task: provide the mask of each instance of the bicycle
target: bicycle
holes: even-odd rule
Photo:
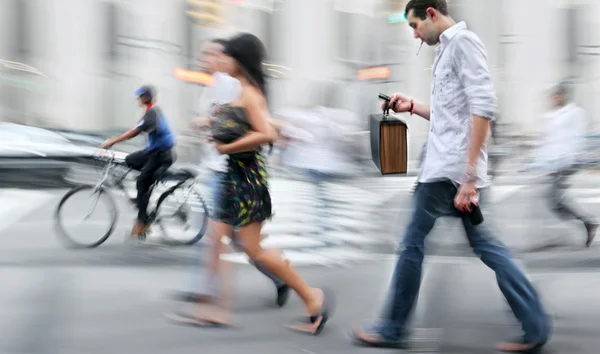
[[[83,185],[75,187],[66,193],[60,201],[55,211],[55,228],[59,237],[68,248],[95,248],[104,243],[113,234],[118,218],[117,205],[109,189],[114,186],[126,196],[130,204],[135,205],[136,198],[130,197],[125,187],[124,182],[132,169],[117,162],[113,151],[105,150],[98,159],[106,164],[101,174],[100,180],[94,185]],[[149,212],[149,223],[158,225],[163,232],[162,242],[172,246],[188,246],[197,243],[205,234],[208,222],[208,209],[204,200],[196,188],[198,174],[188,169],[161,169],[156,174],[155,182],[150,189],[150,194],[160,185],[175,184],[159,195],[155,208]],[[92,205],[82,221],[88,220],[101,201],[105,202],[108,206],[110,220],[107,231],[98,239],[90,243],[80,243],[66,231],[62,216],[63,209],[66,202],[74,196],[90,190],[93,199]],[[198,212],[202,214],[199,219],[193,220],[199,223],[198,231],[194,230],[189,238],[179,239],[171,237],[164,227],[169,219],[173,219],[179,224],[185,224],[185,232],[189,231],[193,212]],[[178,203],[174,208],[165,201],[170,197],[174,197]],[[164,216],[159,213],[164,210],[169,211],[174,210],[170,215]],[[190,204],[195,201],[201,207],[193,210]],[[143,234],[137,238],[142,241],[146,240],[147,235]],[[183,201],[179,200],[178,195],[183,193]],[[118,167],[122,167],[124,171],[119,174]]]

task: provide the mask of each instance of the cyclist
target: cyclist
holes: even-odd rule
[[[150,189],[158,177],[156,172],[165,171],[174,163],[173,148],[175,144],[175,137],[162,110],[156,104],[156,91],[151,85],[145,85],[136,90],[135,93],[141,106],[145,108],[145,114],[133,128],[118,136],[107,139],[99,148],[108,148],[123,141],[131,139],[142,133],[147,133],[147,146],[142,150],[129,154],[125,160],[127,166],[140,172],[136,182],[137,192],[136,204],[138,209],[137,221],[131,233],[131,237],[137,237],[148,232],[150,227],[147,212],[147,208],[150,197]]]

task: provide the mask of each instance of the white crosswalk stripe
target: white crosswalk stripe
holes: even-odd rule
[[[572,196],[578,203],[587,204],[600,204],[600,188],[571,188],[567,190],[568,195]]]
[[[329,183],[325,187],[325,195],[330,204],[327,210],[327,225],[332,230],[322,231],[319,227],[316,186],[308,182],[278,179],[271,179],[270,187],[274,216],[263,228],[263,233],[269,236],[262,241],[263,247],[280,249],[294,265],[341,265],[365,259],[366,255],[358,250],[359,246],[375,242],[365,231],[372,223],[369,212],[381,202],[381,197],[372,192],[355,186]],[[240,252],[223,255],[223,259],[237,263],[247,263],[247,257]],[[201,192],[210,205],[210,191],[208,186],[201,186]]]
[[[416,183],[417,177],[409,176],[387,176],[385,177],[376,177],[365,179],[360,179],[360,183],[364,188],[369,190],[380,197],[382,201],[388,201],[396,197],[401,193],[407,193],[412,191]],[[526,186],[526,184],[517,184],[515,185],[492,185],[490,189],[491,201],[493,203],[501,202],[502,201]],[[356,181],[352,183],[356,186]]]
[[[54,199],[55,194],[48,192],[33,190],[7,189],[0,189],[0,220],[2,221],[0,224],[0,233],[19,221],[35,210],[42,207]]]
[[[317,192],[313,183],[274,178],[270,180],[270,190],[275,214],[272,220],[266,223],[263,232],[269,236],[263,240],[263,247],[282,249],[288,258],[296,265],[343,265],[370,258],[368,253],[360,250],[361,247],[380,242],[377,237],[372,237],[374,230],[373,226],[382,223],[375,219],[374,212],[387,201],[403,193],[409,193],[414,186],[415,177],[373,177],[327,184],[325,189],[327,198],[331,204],[327,211],[327,220],[331,230],[321,231],[318,226],[318,215],[316,206]],[[55,192],[0,189],[0,218],[4,221],[0,225],[0,233],[36,209],[60,197]],[[600,203],[600,189],[588,188],[571,188],[570,192],[580,202],[589,204]],[[491,187],[492,202],[502,201],[522,189],[526,185],[495,185]],[[209,185],[198,185],[199,191],[210,209],[212,203]],[[246,263],[246,256],[239,252],[223,256],[233,262]],[[135,184],[131,183],[127,188],[130,196],[136,196]],[[200,207],[200,201],[192,201],[192,207]],[[157,199],[158,193],[153,194]]]
[[[327,184],[326,191],[327,198],[332,201],[332,206],[328,211],[328,224],[333,230],[321,232],[317,226],[316,187],[308,182],[274,179],[269,183],[275,216],[272,220],[264,225],[263,232],[269,236],[263,242],[264,247],[281,249],[295,265],[337,265],[368,259],[368,255],[360,250],[361,246],[379,242],[376,238],[370,236],[374,229],[373,212],[386,201],[397,196],[401,193],[408,193],[413,189],[416,177],[376,177],[371,179],[361,179],[359,183],[355,181],[348,183],[343,182]],[[509,185],[507,186],[493,186],[491,194],[492,202],[501,201],[521,189],[525,185]],[[224,259],[237,263],[247,263],[247,258],[242,252],[223,255]],[[210,199],[208,187],[203,186],[202,194],[210,205]]]

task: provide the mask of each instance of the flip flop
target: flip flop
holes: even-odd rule
[[[380,334],[373,332],[365,332],[361,330],[354,330],[351,337],[356,345],[364,347],[378,348],[397,349],[405,349],[408,347],[407,342],[403,341],[387,341],[382,338]],[[381,339],[376,341],[369,341],[361,337],[358,331],[362,334],[368,334],[366,335],[375,334]]]
[[[510,342],[504,342],[496,344],[496,349],[503,352],[512,353],[530,353],[528,354],[540,353],[543,347],[546,343],[545,342],[533,343],[526,343],[521,339],[516,339]]]
[[[307,329],[299,328],[289,324],[288,328],[302,333],[310,334],[316,336],[320,335],[329,319],[332,314],[333,309],[333,305],[332,296],[330,292],[324,289],[321,289],[324,295],[323,302],[321,309],[314,315],[310,316],[305,316],[298,318],[297,322],[301,324],[305,324],[312,325],[321,319],[318,326],[311,331]]]
[[[230,329],[237,328],[237,326],[230,324],[215,321],[207,319],[200,318],[191,314],[182,312],[171,313],[165,314],[165,317],[176,324],[195,327],[198,328],[211,328]]]

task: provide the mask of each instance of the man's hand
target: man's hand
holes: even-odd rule
[[[98,147],[101,149],[106,149],[111,147],[116,144],[116,140],[113,138],[109,138]]]
[[[390,97],[389,108],[397,113],[405,112],[409,112],[411,107],[411,100],[412,100],[409,96],[399,93],[395,93]],[[382,109],[385,109],[387,102],[383,102]]]
[[[455,207],[460,211],[466,213],[471,211],[472,204],[479,205],[475,200],[476,194],[477,196],[476,182],[468,182],[460,186],[457,194],[454,200]]]

